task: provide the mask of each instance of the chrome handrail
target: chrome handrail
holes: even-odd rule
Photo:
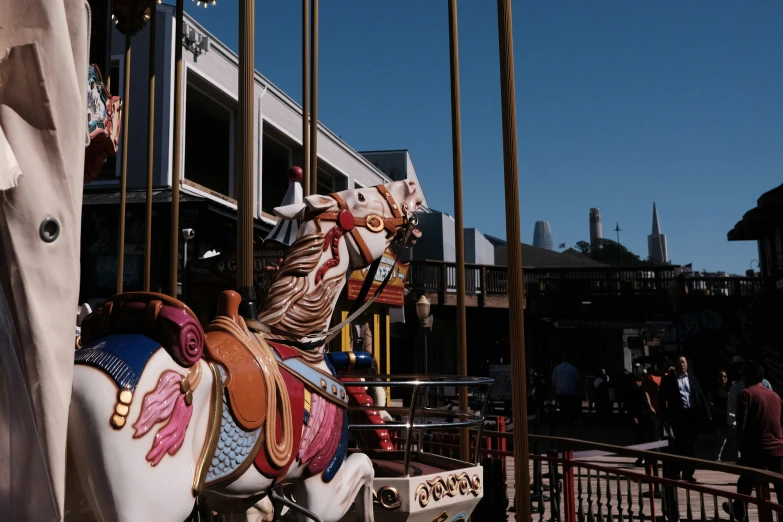
[[[365,379],[360,381],[346,381],[342,383],[347,389],[357,387],[412,388],[410,407],[372,406],[351,405],[348,410],[357,411],[385,411],[402,415],[407,414],[407,421],[379,424],[349,424],[349,430],[376,430],[380,429],[405,431],[404,461],[405,477],[410,476],[411,449],[414,431],[419,431],[419,443],[416,450],[417,455],[422,454],[424,432],[431,430],[470,428],[475,431],[476,449],[473,465],[479,465],[481,455],[480,444],[486,409],[494,379],[483,377],[436,376],[408,375],[382,375],[365,378],[360,375],[345,375],[350,378]],[[424,389],[425,398],[430,388],[443,386],[480,388],[483,394],[478,414],[471,411],[451,410],[442,410],[426,406],[426,399],[424,405],[416,407]],[[454,422],[440,422],[426,423],[425,418],[435,416],[453,418]],[[421,418],[420,422],[415,422],[418,414]]]

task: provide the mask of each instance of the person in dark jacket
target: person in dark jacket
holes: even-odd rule
[[[707,400],[695,376],[688,373],[688,362],[685,356],[679,356],[676,365],[676,370],[662,379],[659,397],[659,406],[662,411],[663,422],[669,426],[673,439],[673,449],[675,454],[688,457],[693,457],[698,423],[705,419],[712,420]],[[687,466],[680,469],[674,469],[672,478],[695,482],[694,473],[695,469],[691,466]]]
[[[633,384],[627,400],[627,411],[632,421],[632,427],[634,432],[635,444],[641,444],[650,442],[654,442],[658,440],[658,432],[657,413],[652,405],[650,396],[643,387],[643,382],[644,376],[638,372],[634,372],[632,380]],[[643,465],[643,458],[638,458],[634,465],[640,466]]]
[[[748,361],[744,366],[743,377],[745,388],[739,394],[736,435],[740,450],[740,465],[747,467],[770,471],[783,475],[783,431],[780,426],[783,415],[783,402],[777,394],[762,385],[764,375],[763,368],[757,363]],[[737,483],[737,493],[750,496],[754,485],[754,478],[742,474]],[[747,517],[745,502],[734,501],[734,517],[741,521]],[[783,491],[783,484],[776,482],[775,487],[778,505],[780,504]],[[727,501],[723,505],[723,510],[731,513]]]

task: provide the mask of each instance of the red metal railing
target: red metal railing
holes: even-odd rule
[[[671,522],[682,520],[705,522],[709,520],[780,522],[783,514],[783,506],[772,501],[770,485],[779,483],[783,490],[783,475],[728,464],[681,457],[666,453],[553,437],[530,435],[529,442],[534,446],[551,448],[545,453],[531,453],[531,487],[530,496],[534,518],[551,522],[625,522],[664,519]],[[488,457],[510,459],[514,452],[500,449],[501,441],[510,440],[512,434],[499,431],[484,431],[481,453]],[[433,434],[432,440],[422,442],[427,450],[450,456],[459,452],[458,444]],[[671,478],[675,469],[684,466],[696,467],[700,483],[691,483]],[[756,494],[739,494],[735,486],[740,477],[752,484]],[[639,458],[644,459],[644,466],[635,469],[630,462]]]

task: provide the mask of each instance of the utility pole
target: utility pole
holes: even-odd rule
[[[619,222],[616,223],[616,227],[614,230],[617,234],[617,248],[618,266],[620,266],[621,262],[621,249],[620,236],[620,232],[621,230],[619,226]]]

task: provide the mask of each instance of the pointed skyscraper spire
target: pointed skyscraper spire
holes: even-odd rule
[[[648,248],[649,260],[658,263],[668,263],[668,256],[666,235],[660,232],[660,225],[657,211],[657,207],[654,201],[653,208],[653,218],[652,233],[648,237]]]
[[[653,208],[653,216],[652,231],[652,235],[656,235],[660,234],[660,225],[655,202],[654,201]]]

